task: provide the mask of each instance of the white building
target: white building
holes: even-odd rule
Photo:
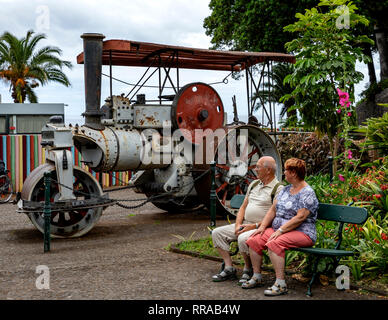
[[[59,115],[64,119],[64,103],[1,103],[0,99],[0,134],[24,134],[41,133],[42,128],[48,121],[51,116],[55,115]]]

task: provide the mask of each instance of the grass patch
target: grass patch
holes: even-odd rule
[[[218,250],[214,248],[211,236],[206,237],[202,238],[196,240],[186,239],[179,243],[175,245],[176,248],[184,251],[188,251],[197,253],[201,256],[207,255],[209,256],[220,257]],[[232,257],[233,261],[235,264],[243,266],[244,262],[243,258],[240,253],[238,253]],[[237,242],[232,242],[231,247],[231,252],[236,251],[237,247]]]
[[[212,239],[209,235],[209,237],[202,238],[197,240],[185,240],[175,245],[177,248],[181,250],[195,252],[204,255],[208,255],[220,257],[217,250],[213,247]]]

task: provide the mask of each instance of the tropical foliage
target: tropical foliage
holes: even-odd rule
[[[349,94],[337,89],[340,102],[337,110],[344,114],[341,125],[343,132],[345,150],[340,156],[344,162],[344,166],[333,182],[322,176],[311,178],[309,182],[315,190],[320,202],[340,204],[352,204],[356,206],[366,207],[370,216],[362,227],[350,224],[345,227],[343,247],[357,251],[357,256],[341,261],[350,267],[354,278],[358,280],[365,274],[374,272],[378,275],[385,274],[388,270],[388,265],[387,261],[388,253],[388,200],[388,153],[384,146],[384,137],[387,133],[387,125],[382,118],[370,120],[371,126],[365,128],[366,140],[362,145],[366,147],[377,145],[383,156],[375,162],[361,165],[359,158],[355,155],[351,139],[348,134],[349,130],[348,120],[351,115],[350,108]],[[337,226],[331,222],[322,222],[317,224],[318,236],[317,244],[321,246],[330,245],[335,238],[335,230]],[[358,168],[362,166],[369,167],[363,174]],[[323,260],[320,267],[325,268],[327,264]]]
[[[385,112],[382,117],[378,118],[371,118],[367,119],[366,125],[359,128],[358,131],[365,134],[367,140],[362,144],[366,147],[370,150],[370,149],[379,151],[380,155],[388,154],[388,112]]]
[[[377,160],[371,164],[364,174],[357,172],[352,172],[348,178],[349,190],[347,194],[345,194],[341,177],[336,177],[331,183],[328,175],[319,175],[308,179],[309,184],[313,187],[316,192],[318,199],[322,202],[338,204],[346,204],[353,203],[353,205],[367,208],[368,212],[368,219],[363,226],[359,226],[351,224],[345,225],[343,243],[342,247],[350,250],[354,250],[357,254],[354,258],[350,258],[346,260],[341,260],[341,263],[346,264],[351,268],[353,277],[357,280],[364,276],[381,275],[388,272],[388,162],[388,157],[387,156]],[[337,226],[334,222],[322,222],[317,225],[318,238],[317,244],[329,246],[328,237],[334,239]],[[326,265],[322,262],[322,268]]]
[[[209,5],[211,13],[204,21],[204,26],[207,35],[211,37],[213,48],[217,48],[237,50],[285,52],[284,44],[293,40],[293,33],[283,31],[284,27],[297,21],[296,14],[303,13],[305,9],[317,6],[319,0],[216,0],[210,0]],[[360,35],[366,35],[372,39],[376,39],[375,43],[352,41],[351,46],[361,50],[371,58],[367,61],[370,82],[375,83],[376,79],[375,69],[371,53],[378,51],[381,74],[381,79],[388,78],[388,58],[386,40],[386,32],[388,25],[386,14],[388,7],[388,0],[370,1],[354,0],[351,2],[359,8],[358,12],[364,16],[371,22],[367,25],[360,23],[356,25],[352,23],[355,17],[354,13],[349,12],[351,26],[345,30],[355,38]],[[338,0],[324,1],[338,7],[342,4]]]
[[[285,1],[273,0],[260,1],[254,0],[210,0],[209,7],[212,13],[204,21],[204,27],[206,30],[206,34],[212,37],[211,41],[214,45],[213,48],[230,48],[234,50],[243,50],[275,52],[285,52],[284,44],[292,39],[292,35],[283,32],[282,28],[291,23],[295,22],[295,13],[303,11],[307,7],[311,7],[317,4],[318,0],[289,0]]]
[[[47,37],[43,34],[36,34],[35,36],[33,31],[28,31],[25,37],[19,39],[9,32],[4,32],[0,38],[0,78],[9,83],[11,93],[15,103],[23,103],[27,98],[32,104],[38,101],[37,96],[33,89],[40,85],[43,86],[50,82],[56,82],[68,86],[71,84],[62,69],[65,67],[71,68],[72,64],[68,61],[64,61],[59,58],[61,51],[59,48],[51,46],[45,46],[39,49],[37,47],[38,43]]]
[[[287,50],[296,54],[297,61],[295,65],[294,72],[285,78],[285,83],[289,83],[294,89],[292,93],[284,96],[281,101],[293,99],[301,117],[301,122],[306,129],[315,130],[321,134],[327,134],[330,140],[332,155],[336,156],[336,146],[339,140],[340,124],[346,114],[338,112],[338,87],[350,94],[350,99],[354,101],[354,85],[363,79],[363,74],[355,70],[356,61],[368,62],[369,58],[363,54],[361,49],[353,46],[354,43],[374,43],[369,38],[362,36],[354,38],[349,29],[338,27],[337,22],[343,14],[337,6],[347,6],[351,18],[349,22],[351,28],[359,24],[368,25],[368,20],[364,17],[355,13],[357,8],[350,2],[346,0],[321,0],[318,6],[310,10],[306,9],[305,14],[298,13],[295,17],[299,18],[297,22],[284,28],[287,31],[296,33],[296,38],[286,44]]]

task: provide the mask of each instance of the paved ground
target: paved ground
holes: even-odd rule
[[[235,300],[269,300],[263,294],[263,287],[244,291],[234,282],[213,283],[210,276],[219,270],[220,263],[170,252],[164,249],[170,243],[180,242],[174,235],[178,235],[188,238],[195,231],[194,238],[208,235],[209,218],[205,213],[169,214],[149,204],[131,211],[115,206],[107,209],[99,222],[91,232],[79,239],[53,239],[50,253],[43,253],[43,236],[31,223],[27,217],[15,212],[16,206],[4,203],[0,208],[0,299],[41,299],[45,300],[88,299],[145,299],[171,300],[180,299],[212,300],[216,299]],[[312,299],[305,296],[306,285],[289,278],[288,283],[290,291],[288,295],[278,297],[279,300],[301,300],[306,299],[321,300],[378,299],[378,296],[361,294],[353,291],[340,292],[330,286],[315,285]],[[35,285],[38,275],[35,268],[40,265],[48,266],[50,273],[50,290],[38,290]],[[129,190],[120,190],[109,193],[111,198],[143,198],[141,194],[136,194]],[[273,283],[274,275],[269,273],[264,276],[267,287]],[[226,224],[226,221],[219,220],[216,225]]]

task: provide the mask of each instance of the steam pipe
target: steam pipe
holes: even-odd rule
[[[84,68],[85,90],[85,112],[81,115],[85,117],[85,123],[84,125],[90,128],[98,130],[103,130],[105,127],[101,123],[101,117],[103,113],[100,111],[101,91],[102,56],[102,51],[104,35],[96,33],[85,33],[80,36],[83,40],[84,52]]]

